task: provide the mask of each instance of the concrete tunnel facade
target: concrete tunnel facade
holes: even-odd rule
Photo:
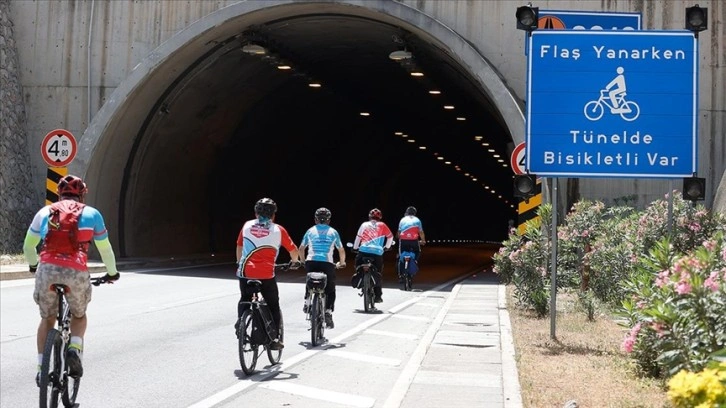
[[[314,209],[326,205],[333,211],[333,223],[345,240],[352,240],[357,227],[372,206],[384,209],[384,219],[393,230],[407,205],[417,205],[430,237],[502,240],[509,220],[517,216],[511,197],[511,169],[488,162],[485,151],[472,152],[477,146],[471,129],[465,137],[439,129],[424,136],[425,129],[416,129],[431,153],[458,158],[459,174],[436,162],[435,158],[422,156],[393,135],[396,104],[413,106],[411,85],[391,90],[408,78],[408,72],[395,65],[402,75],[386,81],[385,105],[373,117],[385,117],[374,125],[357,116],[370,95],[354,85],[342,85],[333,94],[310,96],[300,84],[324,63],[323,75],[331,69],[331,54],[354,53],[365,62],[378,50],[382,64],[396,65],[386,57],[396,47],[389,36],[399,35],[439,76],[439,85],[453,90],[481,119],[467,118],[472,126],[486,129],[493,148],[508,161],[507,149],[523,140],[524,120],[520,106],[495,69],[462,37],[425,13],[394,1],[356,1],[319,4],[274,1],[236,3],[201,18],[170,38],[138,64],[97,113],[81,139],[77,156],[69,171],[84,175],[91,188],[87,199],[104,212],[111,236],[122,256],[150,256],[231,251],[241,222],[252,217],[253,202],[264,195],[279,201],[278,222],[286,227],[297,242],[312,223]],[[267,31],[285,59],[291,61],[306,78],[282,75],[272,66],[241,53],[240,47],[250,41],[243,33]],[[353,50],[311,51],[317,43],[322,50],[332,42],[325,24],[345,25],[337,40],[353,40]],[[427,108],[418,105],[414,112],[404,110],[403,115],[424,121]],[[307,43],[310,51],[297,60],[293,43]],[[458,236],[447,223],[463,223]],[[351,61],[340,63],[341,70],[354,69]],[[318,140],[311,127],[328,136]],[[502,197],[489,191],[510,189]],[[476,172],[488,180],[475,180]],[[440,148],[430,151],[437,140]]]

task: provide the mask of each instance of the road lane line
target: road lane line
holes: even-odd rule
[[[418,336],[410,334],[392,332],[388,331],[384,331],[372,329],[368,329],[363,333],[370,334],[399,338],[413,340],[417,340]]]
[[[305,397],[334,403],[349,406],[361,408],[369,408],[373,406],[375,402],[374,398],[367,397],[327,390],[289,383],[281,382],[269,382],[258,385],[259,387]]]
[[[401,362],[400,360],[388,358],[372,356],[366,354],[349,352],[335,349],[329,349],[324,354],[326,355],[343,358],[350,360],[378,364],[393,366],[399,366]]]
[[[427,331],[422,338],[413,354],[411,356],[407,364],[399,376],[382,408],[399,408],[417,373],[425,356],[429,346],[432,342],[436,333],[442,324],[447,312],[451,307],[462,285],[457,283],[453,288],[446,301]]]
[[[308,350],[296,355],[267,371],[262,371],[198,402],[187,408],[209,408],[228,399],[254,385],[259,385],[260,382],[315,355],[323,350],[321,347],[316,349]],[[395,314],[399,311],[404,309],[414,303],[431,295],[440,295],[440,291],[444,288],[467,277],[469,275],[457,277],[435,287],[417,297],[408,300],[389,309],[388,313],[384,313],[363,322],[330,341],[330,343],[338,343],[367,329],[371,326],[387,318],[394,316],[400,316]],[[458,285],[451,290],[458,290]],[[447,303],[452,299],[450,294]]]

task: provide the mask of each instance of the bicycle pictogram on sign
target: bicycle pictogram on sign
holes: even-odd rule
[[[587,103],[584,108],[584,114],[589,120],[594,121],[601,119],[605,111],[605,107],[609,108],[611,114],[619,114],[625,121],[633,121],[639,117],[640,108],[637,103],[625,99],[626,93],[626,86],[624,74],[624,68],[618,67],[616,71],[618,75],[603,89],[601,90],[599,99]]]

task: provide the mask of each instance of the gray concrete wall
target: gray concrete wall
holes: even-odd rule
[[[55,128],[66,128],[80,138],[92,118],[116,88],[143,59],[153,55],[155,48],[194,22],[211,13],[238,2],[234,1],[88,1],[33,2],[13,1],[10,13],[15,25],[19,54],[20,79],[24,89],[27,109],[27,138],[34,184],[41,191],[45,184],[45,166],[35,148],[48,131]],[[514,12],[521,3],[514,1],[455,1],[412,0],[401,2],[431,16],[467,39],[497,70],[522,103],[525,85],[524,33],[515,29]],[[724,135],[726,112],[725,32],[726,6],[719,0],[699,1],[700,6],[709,8],[709,31],[702,33],[700,41],[701,61],[699,176],[707,178],[707,205],[712,205],[717,184],[726,169]],[[539,8],[605,11],[638,11],[643,13],[643,26],[647,29],[682,29],[685,8],[693,2],[678,0],[616,0],[578,1],[535,1]],[[582,179],[581,190],[584,197],[606,200],[622,196],[637,195],[641,204],[661,197],[670,189],[667,181],[624,179]]]
[[[27,188],[31,183],[31,166],[28,159],[30,153],[25,130],[26,118],[22,87],[20,82],[17,50],[14,32],[15,28],[10,17],[10,4],[8,0],[0,0],[0,238],[0,253],[15,253],[21,251],[25,232],[42,198],[37,189]]]

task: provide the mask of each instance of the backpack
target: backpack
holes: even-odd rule
[[[406,251],[405,251],[400,254],[399,263],[399,271],[402,273],[406,273],[410,276],[414,276],[418,271],[417,262],[415,258],[415,253]],[[407,270],[405,267],[405,262],[404,258],[407,256],[410,257]]]
[[[68,254],[74,254],[80,251],[85,251],[85,243],[80,243],[77,238],[78,232],[78,224],[85,204],[77,202],[73,200],[62,200],[52,204],[49,208],[48,230],[43,243],[42,250],[55,253]]]

